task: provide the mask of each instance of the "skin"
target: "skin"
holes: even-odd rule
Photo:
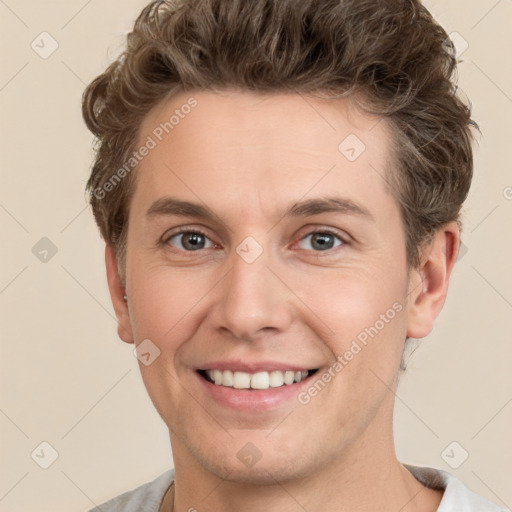
[[[442,493],[425,488],[396,460],[392,429],[394,394],[405,337],[425,338],[443,306],[459,242],[457,224],[446,224],[422,251],[422,262],[416,270],[407,267],[404,231],[397,202],[388,191],[384,177],[393,167],[393,140],[388,124],[361,112],[347,99],[332,101],[293,94],[258,95],[232,90],[220,92],[186,92],[165,101],[148,114],[140,130],[140,143],[192,96],[199,104],[138,164],[136,185],[130,206],[126,267],[126,302],[113,247],[106,246],[107,277],[122,340],[137,345],[149,337],[161,354],[149,367],[139,363],[143,379],[154,405],[169,428],[176,473],[175,486],[168,492],[166,510],[231,511],[305,511],[435,511]],[[206,393],[194,369],[214,360],[227,359],[284,361],[325,372],[365,327],[371,326],[396,302],[403,308],[306,406],[294,398],[270,410],[238,411],[219,404]],[[366,210],[367,214],[334,211],[298,216],[283,216],[285,211],[297,202],[336,197],[346,199]],[[153,202],[168,197],[207,206],[215,214],[211,219],[185,215],[146,215]],[[350,133],[363,141],[367,149],[352,163],[337,148]],[[205,248],[187,252],[181,236],[173,236],[179,228],[204,232]],[[248,236],[255,238],[263,252],[253,263],[247,263],[235,249]],[[249,468],[236,455],[249,441],[257,448],[262,458]],[[312,241],[311,233],[335,232],[333,248],[321,252]]]

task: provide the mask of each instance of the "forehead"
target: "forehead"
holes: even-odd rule
[[[149,144],[152,148],[137,166],[137,196],[156,198],[167,188],[175,194],[221,202],[226,210],[236,205],[235,197],[245,197],[244,202],[238,202],[238,212],[276,205],[281,201],[291,201],[309,194],[356,195],[368,202],[383,201],[394,202],[387,192],[386,177],[393,165],[393,136],[387,122],[363,112],[347,99],[327,100],[305,95],[284,93],[260,94],[235,91],[192,91],[181,93],[155,107],[146,117],[140,129],[138,145]]]

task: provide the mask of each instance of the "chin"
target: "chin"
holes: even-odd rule
[[[217,477],[227,481],[242,484],[268,486],[272,485],[281,484],[306,477],[313,470],[296,466],[292,467],[287,463],[280,461],[264,463],[260,461],[252,467],[245,467],[241,464],[235,464],[215,463],[203,466],[208,471]]]
[[[316,456],[312,453],[308,454],[301,452],[300,446],[294,449],[289,445],[285,451],[281,447],[273,446],[267,441],[266,446],[259,450],[255,446],[256,440],[241,443],[234,439],[228,446],[220,444],[214,447],[210,446],[208,450],[195,450],[194,456],[199,464],[207,471],[220,479],[241,484],[259,485],[263,486],[281,484],[302,479],[318,472],[325,463],[325,457]],[[241,444],[242,448],[238,448]]]

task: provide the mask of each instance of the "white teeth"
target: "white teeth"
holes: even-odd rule
[[[260,372],[253,374],[251,377],[251,388],[254,389],[268,389],[269,385],[269,376],[268,372]]]
[[[300,382],[308,376],[308,371],[295,371],[290,370],[286,371],[257,372],[253,374],[237,371],[233,372],[229,370],[222,371],[220,370],[205,370],[205,373],[210,381],[218,385],[240,389],[253,389],[264,390]]]
[[[279,387],[283,385],[284,383],[284,376],[282,371],[273,371],[268,375],[270,375],[269,379],[269,383],[270,387]]]
[[[222,378],[222,385],[225,386],[232,387],[233,385],[234,380],[234,376],[232,371],[227,370],[227,371],[222,372],[223,377]]]
[[[219,370],[214,370],[214,381],[216,385],[220,385],[222,384],[223,376],[221,371]]]
[[[287,385],[293,384],[295,375],[294,371],[286,371],[284,374],[284,383]]]
[[[237,389],[249,389],[251,386],[251,375],[248,373],[235,371],[233,375],[233,387]]]

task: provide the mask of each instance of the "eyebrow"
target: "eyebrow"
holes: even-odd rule
[[[326,197],[301,201],[290,206],[279,218],[302,217],[317,215],[324,213],[335,213],[348,214],[362,217],[371,220],[375,220],[369,210],[353,201],[349,199],[336,197]],[[206,220],[220,220],[218,215],[205,205],[169,197],[163,197],[152,203],[146,214],[147,217],[163,216],[186,216]]]
[[[161,216],[170,216],[174,215],[179,216],[187,216],[205,219],[218,218],[211,209],[206,206],[191,202],[168,197],[164,197],[159,199],[152,203],[146,214],[147,217]]]
[[[325,198],[313,199],[297,203],[292,206],[285,212],[284,217],[295,216],[310,216],[325,213],[336,213],[349,214],[364,217],[373,220],[373,217],[369,210],[353,201],[349,199],[334,197],[329,197]]]

